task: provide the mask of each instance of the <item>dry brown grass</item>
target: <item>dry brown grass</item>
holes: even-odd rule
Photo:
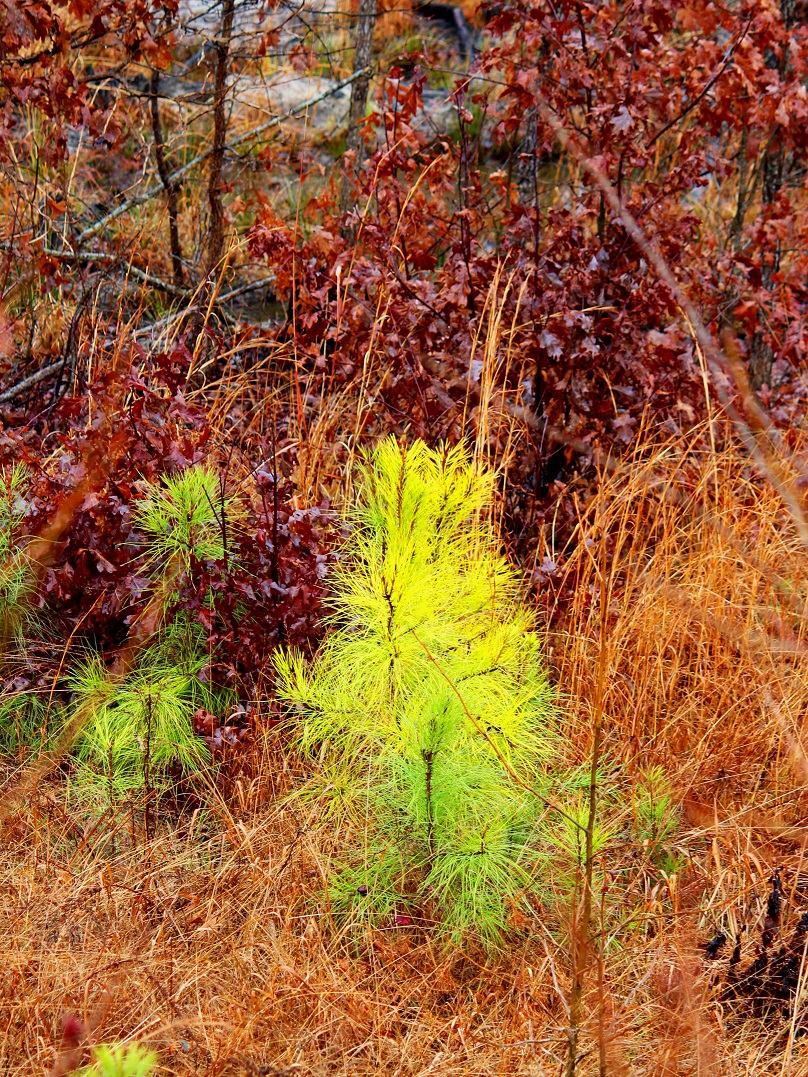
[[[61,1014],[79,1014],[89,1042],[137,1037],[157,1047],[166,1074],[552,1074],[563,1067],[569,982],[569,894],[549,892],[536,918],[515,917],[513,938],[497,957],[440,948],[425,928],[397,928],[352,935],[336,927],[321,896],[330,829],[282,800],[298,779],[280,738],[261,746],[224,785],[207,790],[203,807],[166,814],[157,836],[146,841],[140,816],[128,810],[98,819],[66,803],[62,777],[53,778],[10,824],[3,844],[1,1063],[3,1073],[41,1074],[58,1052]],[[609,1074],[808,1074],[808,1052],[782,1017],[759,1021],[745,1004],[727,1004],[714,981],[727,959],[707,964],[699,947],[721,928],[731,939],[745,925],[744,964],[754,955],[771,869],[783,866],[789,918],[804,909],[805,711],[804,643],[805,555],[775,495],[750,472],[727,430],[712,454],[700,430],[690,442],[647,443],[600,483],[554,589],[539,596],[551,619],[546,648],[565,703],[571,757],[586,759],[600,630],[598,536],[608,532],[608,567],[614,586],[607,640],[606,755],[620,765],[624,817],[632,815],[632,778],[652,762],[663,765],[684,815],[674,843],[682,866],[675,876],[652,871],[636,846],[617,833],[604,861],[604,912],[587,971],[580,1074],[597,1073],[600,1040]],[[320,451],[318,468],[337,467]],[[572,593],[572,602],[560,613],[560,596]]]
[[[800,746],[804,735],[805,681],[803,674],[808,588],[806,553],[776,494],[753,473],[726,430],[725,447],[711,454],[696,431],[694,452],[680,441],[642,450],[601,483],[599,493],[581,521],[575,551],[562,569],[575,596],[562,633],[551,642],[559,680],[565,691],[582,704],[591,696],[591,650],[598,626],[599,604],[591,599],[598,582],[598,568],[586,542],[605,527],[611,538],[609,571],[615,575],[616,601],[609,630],[611,674],[607,706],[622,753],[656,759],[674,773],[680,770],[689,790],[702,789],[710,802],[715,794],[779,803],[793,794],[806,775]]]
[[[286,784],[283,778],[270,790],[263,781],[235,787],[231,803],[189,816],[148,843],[127,815],[94,826],[69,819],[54,796],[43,793],[7,848],[4,869],[4,1037],[1,1055],[6,1073],[40,1073],[52,1054],[62,1012],[80,1014],[94,1040],[135,1036],[160,1047],[168,1073],[258,1073],[263,1064],[288,1072],[337,1073],[486,1073],[517,1062],[525,1050],[507,1045],[521,1036],[518,1002],[528,989],[519,950],[487,970],[472,956],[438,950],[426,933],[383,931],[353,942],[335,931],[326,910],[310,900],[322,882],[317,826],[278,806],[274,796]],[[278,752],[266,756],[267,767],[283,763]]]

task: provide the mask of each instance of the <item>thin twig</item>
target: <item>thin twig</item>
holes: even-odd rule
[[[252,291],[258,290],[263,287],[269,285],[274,285],[275,281],[275,276],[262,278],[236,287],[220,296],[218,300],[221,303],[228,302],[240,296]]]
[[[14,385],[0,394],[0,404],[5,403],[13,399],[52,374],[61,370],[65,364],[66,357],[43,368]]]
[[[708,81],[700,93],[694,97],[682,111],[648,140],[646,144],[647,150],[668,131],[687,116],[699,103],[716,83],[727,68],[732,60],[734,53],[740,45],[748,32],[755,14],[754,9],[752,14],[740,34],[727,50],[722,65],[718,70]]]
[[[97,262],[110,265],[123,260],[120,256],[103,252],[61,251],[48,248],[44,248],[43,253],[49,257],[62,261],[71,261],[91,264]],[[126,270],[131,276],[156,289],[181,298],[188,298],[193,293],[188,289],[178,287],[155,275],[139,269],[129,263]]]

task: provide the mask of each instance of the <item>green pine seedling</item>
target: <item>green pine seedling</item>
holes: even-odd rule
[[[111,802],[144,791],[168,789],[171,773],[196,774],[211,758],[204,742],[193,733],[192,714],[200,705],[215,711],[221,704],[196,677],[205,660],[202,638],[180,616],[164,628],[163,638],[144,649],[135,668],[122,682],[112,676],[97,656],[85,661],[71,677],[75,714],[81,716],[83,725],[76,752],[76,789],[81,796]],[[237,498],[223,492],[216,471],[203,467],[194,467],[150,485],[134,512],[134,523],[147,541],[147,562],[156,583],[143,618],[152,632],[163,620],[173,600],[178,577],[196,561],[217,560],[225,556],[228,525],[237,508]]]
[[[280,695],[302,716],[297,735],[301,749],[321,760],[320,800],[361,839],[333,876],[329,897],[336,912],[382,920],[406,900],[432,905],[452,938],[472,932],[492,943],[507,927],[509,910],[533,883],[537,861],[534,839],[542,802],[512,778],[514,772],[536,787],[553,743],[553,703],[530,613],[520,601],[518,577],[495,547],[482,517],[493,496],[493,473],[475,468],[463,447],[431,450],[420,440],[407,450],[390,438],[379,445],[361,469],[361,493],[352,515],[353,530],[334,578],[330,635],[311,667],[294,651],[276,657]]]
[[[16,534],[25,516],[26,506],[24,496],[28,483],[28,473],[24,465],[16,464],[10,468],[0,469],[0,561],[6,561],[14,550]]]
[[[78,1071],[76,1077],[152,1077],[157,1063],[157,1055],[136,1044],[126,1046],[111,1047],[104,1045],[95,1048],[93,1064]]]
[[[552,861],[553,890],[556,894],[561,893],[576,900],[583,883],[586,860],[586,832],[589,819],[589,796],[581,791],[574,793],[577,775],[573,773],[566,778],[567,793],[558,797],[563,812],[554,812],[547,821],[544,836],[547,846],[553,850]],[[608,817],[612,813],[602,810],[607,806],[602,802],[608,798],[610,790],[604,787],[604,777],[599,775],[598,787],[601,791],[601,813],[607,815],[605,819],[596,816],[592,831],[592,853],[595,859],[593,874],[593,891],[601,894],[603,886],[603,854],[614,839],[615,827]]]
[[[30,688],[25,690],[12,689],[9,693],[0,697],[0,753],[14,756],[26,751],[36,754],[47,746],[54,731],[61,726],[63,718],[61,703],[49,699],[49,694]]]
[[[679,828],[679,815],[672,801],[669,781],[663,769],[657,766],[642,771],[634,788],[636,827],[636,837],[645,850],[651,862],[669,874],[676,871],[679,865],[669,846],[669,842]]]
[[[223,705],[196,676],[204,661],[199,644],[185,623],[180,620],[171,625],[162,639],[145,650],[133,672],[122,682],[115,682],[97,655],[90,658],[77,669],[70,679],[75,709],[89,715],[76,746],[75,790],[83,797],[110,803],[144,791],[166,792],[177,769],[188,776],[198,772],[211,761],[206,743],[193,733],[192,715],[200,705],[212,710]]]
[[[34,592],[34,576],[31,563],[20,540],[20,530],[27,511],[26,497],[29,475],[24,465],[16,464],[11,467],[0,469],[0,657],[7,675],[12,670],[5,665],[25,655],[26,635],[38,623],[30,602]],[[0,752],[17,753],[29,746],[39,747],[47,737],[49,710],[35,690],[21,691],[14,689],[0,698]]]
[[[164,478],[160,484],[151,484],[133,514],[134,525],[146,536],[149,547],[149,563],[158,575],[173,575],[190,567],[192,561],[218,560],[225,556],[228,523],[237,506],[237,500],[233,495],[223,492],[217,472],[205,467],[195,466],[181,473]]]
[[[28,473],[23,465],[16,464],[9,468],[0,470],[0,639],[4,649],[13,639],[19,647],[24,645],[23,628],[29,612],[29,600],[32,593],[33,580],[24,550],[18,543],[18,532],[25,515],[26,505],[24,498],[28,483]]]

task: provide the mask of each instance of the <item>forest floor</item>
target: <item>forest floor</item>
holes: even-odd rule
[[[26,644],[1,671],[0,738],[0,1073],[68,1077],[98,1044],[138,1041],[155,1050],[165,1077],[592,1077],[808,1077],[808,616],[805,419],[808,391],[803,351],[805,174],[764,203],[747,181],[747,159],[799,127],[756,115],[703,141],[709,89],[720,99],[732,50],[772,81],[772,19],[730,38],[713,7],[696,43],[713,57],[687,65],[691,28],[662,35],[640,23],[631,44],[612,49],[641,6],[572,5],[576,19],[553,29],[566,48],[534,65],[564,119],[591,109],[579,125],[659,239],[710,327],[732,323],[748,360],[754,345],[775,361],[759,393],[705,362],[703,340],[654,275],[576,153],[540,124],[523,82],[520,34],[488,25],[473,3],[463,5],[490,78],[470,79],[458,34],[424,13],[381,7],[373,46],[376,74],[363,152],[344,162],[354,24],[331,26],[332,4],[286,19],[245,45],[238,25],[221,101],[229,141],[215,188],[209,169],[217,5],[188,9],[209,21],[134,63],[126,49],[70,54],[104,120],[124,132],[115,148],[64,104],[65,155],[46,161],[40,116],[26,128],[29,147],[0,173],[5,264],[0,328],[0,644],[12,652],[5,597],[21,550],[37,548]],[[591,856],[566,835],[496,945],[448,941],[425,914],[370,926],[338,918],[327,898],[329,869],[347,835],[295,793],[312,773],[278,718],[270,657],[279,644],[315,651],[325,634],[324,605],[362,452],[385,436],[464,444],[497,478],[490,529],[520,575],[558,705],[557,771],[577,775],[580,808],[597,738]],[[73,740],[43,757],[36,721],[21,738],[15,701],[35,697],[35,716],[70,713],[73,667],[95,652],[124,678],[159,631],[137,635],[155,589],[132,509],[145,488],[204,463],[243,509],[220,557],[175,574],[179,604],[204,627],[209,654],[199,679],[228,685],[227,707],[192,729],[215,747],[212,765],[160,798],[75,799]],[[771,316],[756,324],[765,231],[786,237],[770,287]],[[154,171],[162,137],[171,167],[184,169],[169,249],[171,192]],[[228,242],[209,268],[210,207],[225,194]],[[635,40],[666,60],[642,59],[645,90],[636,90]],[[20,514],[8,479],[18,462],[26,466]],[[584,927],[584,859],[592,866],[591,915]],[[20,86],[33,70],[25,39],[19,46]],[[672,131],[665,70],[677,87]],[[798,72],[790,101],[795,111],[805,94]]]
[[[650,441],[602,479],[580,526],[594,536],[606,529],[617,538],[609,556],[615,581],[605,634],[601,632],[598,563],[586,541],[575,545],[558,574],[552,568],[537,594],[548,661],[559,690],[569,762],[585,762],[601,664],[606,760],[618,776],[603,804],[603,827],[609,830],[584,978],[578,1073],[759,1075],[808,1072],[808,1044],[799,1034],[806,951],[798,920],[808,908],[804,783],[808,767],[801,731],[807,691],[800,669],[803,623],[791,600],[805,584],[801,543],[743,463],[729,430],[716,428],[720,447],[705,452],[703,430],[691,443]],[[303,771],[276,728],[267,727],[206,782],[201,798],[152,818],[131,806],[77,814],[59,774],[43,778],[23,801],[6,800],[2,866],[2,1067],[9,1074],[66,1073],[90,1043],[137,1039],[157,1049],[166,1074],[346,1074],[563,1074],[568,1050],[571,927],[576,913],[573,893],[558,876],[539,894],[533,916],[515,908],[510,938],[495,953],[439,942],[427,923],[409,922],[359,930],[335,923],[323,894],[334,838],[329,824],[287,798]],[[651,764],[664,768],[665,833],[639,840],[628,836]],[[764,644],[761,627],[775,615],[781,647]],[[562,616],[556,608],[570,578],[576,583]],[[5,773],[13,792],[20,770]]]

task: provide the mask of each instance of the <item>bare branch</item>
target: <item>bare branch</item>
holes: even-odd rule
[[[289,109],[285,114],[276,117],[246,132],[230,141],[225,148],[231,150],[280,125],[286,120],[305,112],[315,105],[352,84],[355,80],[367,76],[368,69],[355,72],[326,90]],[[129,199],[79,234],[76,243],[81,244],[99,234],[109,223],[137,207],[146,203],[165,190],[163,182]],[[212,146],[198,154],[190,161],[172,173],[167,179],[173,185],[187,175],[198,165],[213,154]]]
[[[0,393],[0,404],[6,403],[18,396],[45,379],[52,374],[61,370],[65,366],[66,359],[62,358],[56,362],[45,367],[19,382],[2,393]]]

